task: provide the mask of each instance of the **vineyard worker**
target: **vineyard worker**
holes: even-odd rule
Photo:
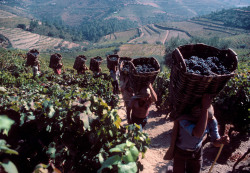
[[[113,93],[114,94],[119,94],[119,84],[118,83],[119,71],[117,66],[114,66],[114,68],[110,70],[110,75],[112,79]]]
[[[103,75],[102,70],[102,68],[100,67],[98,67],[98,71],[93,71],[93,75],[94,73],[93,77],[96,78],[97,78]]]
[[[164,160],[170,160],[174,159],[173,168],[173,173],[185,173],[185,171],[188,173],[200,173],[202,165],[202,141],[206,134],[209,134],[214,146],[218,147],[222,144],[229,144],[229,137],[227,136],[220,137],[218,130],[218,122],[214,116],[214,112],[213,108],[211,104],[213,98],[209,94],[205,94],[202,98],[201,105],[194,106],[191,111],[192,116],[188,115],[184,115],[178,120],[174,122],[173,132],[171,142],[169,149],[164,157]]]
[[[80,74],[85,74],[85,73],[88,69],[88,68],[85,63],[87,59],[84,55],[80,55],[78,56],[77,56],[74,63],[73,68],[77,70],[77,74],[79,75]]]
[[[27,54],[27,57],[26,66],[30,66],[32,67],[33,77],[34,78],[36,77],[34,76],[39,76],[40,74],[40,64],[38,59],[39,53],[36,49],[34,49],[30,50]]]
[[[61,74],[61,70],[62,66],[64,69],[64,66],[62,60],[62,56],[60,54],[56,53],[52,55],[51,55],[49,67],[53,69],[54,73],[59,75]],[[64,71],[65,73],[65,70]]]
[[[147,122],[147,118],[149,113],[149,109],[152,104],[152,103],[157,101],[157,96],[153,88],[151,82],[148,87],[145,87],[140,90],[139,94],[132,97],[129,103],[127,113],[128,123],[131,124],[135,123],[141,126],[141,130],[145,126]]]
[[[80,74],[85,74],[85,73],[88,69],[88,68],[84,63],[81,68],[77,69],[77,73]]]
[[[134,94],[132,89],[129,84],[129,78],[128,74],[125,74],[121,73],[120,76],[120,88],[123,100],[124,100],[124,105],[126,108],[126,114],[128,111],[128,107],[130,100]]]

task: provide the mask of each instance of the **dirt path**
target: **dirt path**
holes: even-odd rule
[[[142,28],[139,28],[139,29],[141,32],[140,36],[133,39],[128,42],[128,43],[132,43],[136,41],[138,39],[142,38],[144,35],[143,31],[142,33]]]
[[[149,118],[147,124],[144,128],[144,132],[148,134],[151,140],[151,143],[145,155],[145,158],[141,159],[140,160],[144,168],[142,173],[165,173],[167,169],[167,166],[172,165],[172,161],[166,161],[162,159],[166,151],[170,144],[171,135],[173,123],[165,119],[166,115],[159,113],[154,105],[150,108]],[[224,146],[224,147],[220,156],[211,173],[231,173],[235,160],[233,161],[230,156],[243,155],[247,150],[250,146],[250,135],[242,137],[231,137],[231,141],[230,145]],[[210,145],[210,143],[206,143],[204,146],[204,160],[203,164],[202,173],[207,173],[209,170],[218,152],[219,148],[216,148]],[[126,118],[126,114],[124,106],[122,99],[120,99],[120,106],[118,112],[122,120],[123,125],[127,124]],[[247,164],[250,163],[250,154],[241,162],[240,162],[237,168],[242,167],[246,167]],[[242,170],[238,172],[245,172]]]
[[[163,41],[162,40],[162,44],[166,44],[165,43],[167,39],[169,34],[169,30],[168,29],[165,37]]]

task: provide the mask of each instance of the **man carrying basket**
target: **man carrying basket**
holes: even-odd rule
[[[141,126],[142,129],[145,125],[146,125],[149,112],[149,109],[152,104],[152,103],[157,101],[157,96],[153,88],[151,82],[148,87],[145,87],[140,90],[138,94],[132,97],[129,103],[127,111],[127,115],[128,123],[131,124],[135,123]]]
[[[229,144],[229,139],[228,135],[220,137],[218,130],[218,122],[214,116],[214,112],[212,104],[211,106],[212,98],[210,94],[204,94],[202,98],[201,104],[197,104],[192,108],[191,108],[189,113],[184,114],[178,119],[174,122],[173,132],[171,140],[171,144],[167,152],[164,157],[164,160],[170,160],[174,159],[173,168],[173,173],[200,173],[202,165],[202,141],[206,134],[209,134],[212,142],[215,147],[219,147],[222,144]]]

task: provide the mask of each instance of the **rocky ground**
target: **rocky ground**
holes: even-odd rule
[[[148,122],[143,131],[147,133],[151,139],[151,144],[145,155],[145,158],[140,160],[144,168],[142,173],[165,173],[168,166],[172,166],[172,161],[166,161],[162,159],[170,144],[171,135],[173,123],[166,118],[166,114],[158,112],[154,104],[150,109],[149,117]],[[230,136],[231,141],[229,145],[224,146],[220,155],[211,172],[212,173],[231,173],[234,165],[239,158],[250,148],[250,135],[246,136],[243,136],[237,133],[232,133]],[[203,165],[202,172],[208,173],[211,166],[220,148],[214,148],[209,142],[204,145],[204,150]],[[241,173],[250,172],[250,153],[244,159],[237,164],[235,171],[237,173]],[[125,108],[123,103],[121,99],[121,103],[118,112],[122,120],[123,125],[127,123],[126,118]]]

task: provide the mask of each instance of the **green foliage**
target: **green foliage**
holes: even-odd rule
[[[84,170],[87,172],[95,172],[114,155],[114,148],[125,143],[127,147],[124,148],[124,152],[120,152],[118,160],[119,164],[109,169],[113,172],[121,172],[124,170],[137,170],[138,158],[139,153],[145,153],[151,141],[146,134],[140,131],[140,127],[136,124],[125,127],[121,126],[121,120],[116,109],[120,99],[112,94],[111,82],[110,78],[103,76],[95,79],[89,72],[84,75],[76,75],[70,71],[66,72],[61,75],[55,75],[48,71],[42,71],[44,75],[32,79],[32,74],[25,66],[25,61],[22,57],[22,52],[14,51],[1,50],[0,79],[0,113],[9,117],[16,122],[9,131],[8,136],[2,134],[6,141],[20,154],[15,159],[18,170],[22,172],[32,172],[38,163],[49,163],[49,159],[54,163],[56,168],[63,170],[65,172],[80,172]]]
[[[170,73],[168,69],[167,71],[163,72],[160,73],[157,77],[154,83],[153,87],[158,97],[159,96],[160,96],[155,103],[157,108],[159,111],[168,112],[168,105],[170,101],[169,98],[168,93],[169,95],[169,91],[170,77]]]
[[[214,20],[223,22],[225,26],[235,27],[242,28],[248,30],[250,30],[250,19],[249,14],[250,6],[241,8],[234,9],[236,8],[232,9],[226,10],[225,9],[217,12],[214,12],[206,16],[206,18],[208,18]]]
[[[85,21],[78,26],[76,27],[71,27],[66,25],[59,19],[53,19],[53,21],[51,20],[47,20],[43,21],[41,25],[38,24],[38,21],[31,21],[29,31],[43,35],[54,37],[62,38],[68,40],[76,42],[81,42],[79,41],[87,40],[95,42],[99,40],[101,37],[115,32],[122,31],[138,26],[134,23],[128,20],[124,20],[112,19],[103,20]]]
[[[215,101],[216,114],[219,120],[225,124],[226,124],[230,123],[234,125],[236,129],[242,133],[249,133],[250,121],[250,89],[249,91],[250,84],[249,69],[249,65],[248,68],[245,68],[239,71],[237,75],[230,80],[224,88],[219,94],[216,98]]]
[[[24,24],[19,24],[18,23],[17,28],[22,28],[20,29],[26,30],[26,25]]]

